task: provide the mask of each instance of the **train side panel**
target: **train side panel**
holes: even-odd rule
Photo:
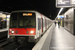
[[[27,12],[28,13],[28,12],[32,12],[35,13],[35,16],[36,18],[34,19],[32,18],[33,20],[35,20],[36,23],[35,22],[36,25],[35,28],[32,27],[30,28],[27,27],[25,28],[23,27],[23,28],[21,28],[17,25],[17,27],[14,28],[12,27],[12,28],[10,27],[8,32],[8,38],[13,38],[13,39],[19,37],[19,38],[25,39],[26,38],[28,41],[33,41],[34,42],[36,39],[38,39],[39,37],[41,37],[42,34],[45,32],[49,27],[51,25],[52,22],[51,22],[51,20],[42,14],[36,11],[14,11],[13,13],[21,14],[20,13],[23,14],[23,12]],[[32,29],[35,31],[34,34],[31,34],[33,32],[31,31]],[[27,18],[27,19],[31,19],[31,18],[28,18],[26,17],[26,18],[24,17],[26,19]],[[20,16],[16,16],[19,17],[19,19],[21,19]],[[17,20],[16,24],[18,22],[21,23]],[[31,33],[28,33],[28,32],[31,32]],[[27,15],[29,15],[27,14]],[[24,20],[24,21],[26,21]],[[21,12],[22,12],[22,13]],[[24,15],[25,15],[25,14]],[[14,15],[15,16],[15,15]],[[34,17],[34,16],[33,16]],[[17,18],[16,18],[17,19]],[[23,18],[22,18],[23,19]],[[22,21],[22,20],[21,20]],[[28,20],[27,20],[28,21]],[[33,21],[32,21],[33,22]],[[26,23],[25,23],[26,24]],[[12,33],[11,33],[12,32]],[[28,34],[27,34],[28,33]],[[17,40],[17,39],[16,39]],[[21,39],[20,40],[21,40]]]
[[[40,13],[36,12],[36,36],[37,38],[40,37],[42,32],[41,31],[41,17]]]

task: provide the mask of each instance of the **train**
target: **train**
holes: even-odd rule
[[[10,17],[9,26],[8,35],[8,39],[10,39],[10,41],[14,41],[18,43],[19,41],[21,43],[25,41],[31,42],[35,42],[36,44],[38,38],[39,39],[44,33],[52,24],[53,23],[51,19],[50,19],[44,15],[38,12],[39,11],[31,10],[20,10],[16,11],[12,11]]]
[[[5,20],[2,17],[4,17],[4,16],[0,17],[0,29],[6,28],[7,27],[6,22],[7,22],[6,19]],[[1,16],[1,15],[0,15]]]

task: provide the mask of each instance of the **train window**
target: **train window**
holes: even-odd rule
[[[32,16],[26,16],[22,14],[24,13],[19,13],[19,18],[20,22],[19,20],[19,25],[20,29],[22,27],[35,27],[36,24],[35,19],[36,21],[35,14],[36,13],[32,13]]]
[[[45,18],[45,28],[47,25],[47,20]]]
[[[32,27],[36,27],[36,20],[35,13],[32,13],[32,17],[30,14],[30,16],[26,16],[24,15],[23,17],[23,12],[19,12],[21,13],[13,13],[11,14],[10,25],[11,28],[17,28],[15,27],[19,28]],[[26,12],[25,11],[25,13],[26,13]]]
[[[43,19],[43,27],[45,27],[45,19]]]
[[[17,27],[17,13],[12,13],[10,19],[10,27],[15,28],[13,27]]]
[[[42,19],[38,18],[38,30],[42,29],[41,28],[41,20]]]
[[[35,26],[35,18],[33,17],[26,17],[28,18],[25,17],[23,18],[28,20],[24,20],[24,26]]]
[[[20,18],[19,19],[19,27],[23,27],[23,17],[22,17]]]

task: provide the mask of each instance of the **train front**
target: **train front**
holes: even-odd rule
[[[22,42],[25,40],[30,42],[34,42],[35,38],[34,40],[34,36],[36,35],[36,19],[35,15],[36,17],[35,13],[31,12],[13,12],[15,13],[11,13],[10,22],[9,30],[8,37],[10,39],[12,39],[17,42],[23,41]]]

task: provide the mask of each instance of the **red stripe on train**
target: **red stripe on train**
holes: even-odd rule
[[[9,35],[36,35],[36,28],[10,28],[9,31]]]

